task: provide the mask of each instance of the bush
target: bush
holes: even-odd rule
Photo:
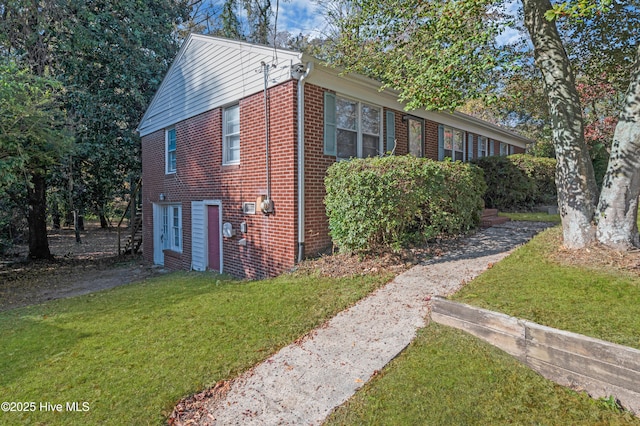
[[[472,161],[484,170],[484,175],[487,186],[487,190],[484,197],[486,207],[507,210],[529,209],[538,204],[555,204],[557,199],[557,192],[555,182],[555,175],[556,159],[538,157],[522,154],[508,156],[484,157]]]
[[[424,241],[442,234],[458,234],[478,226],[482,204],[482,195],[486,187],[479,168],[469,164],[441,162],[410,156],[391,156],[381,158],[357,159],[336,163],[329,168],[325,181],[327,194],[325,199],[331,238],[341,251],[364,252],[386,247],[396,249],[408,242]]]

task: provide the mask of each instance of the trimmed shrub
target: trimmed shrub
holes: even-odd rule
[[[482,206],[482,195],[486,189],[481,169],[469,164],[436,161],[410,156],[390,156],[381,158],[357,159],[335,163],[329,168],[325,181],[327,194],[325,200],[331,238],[341,251],[365,252],[381,248],[398,248],[408,242],[424,241],[442,234],[456,234],[470,230],[478,225]]]
[[[557,199],[557,192],[555,182],[556,159],[541,157],[535,157],[525,154],[516,154],[508,156],[485,157],[473,160],[474,163],[484,170],[484,175],[487,186],[487,190],[484,197],[486,207],[506,210],[529,209],[538,204],[555,204]]]

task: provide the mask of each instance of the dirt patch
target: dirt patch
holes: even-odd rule
[[[445,253],[458,249],[465,245],[465,236],[442,238],[436,239],[419,247],[405,248],[396,252],[382,252],[360,255],[341,253],[327,254],[315,259],[306,260],[297,265],[296,269],[302,272],[314,273],[330,277],[347,277],[374,273],[389,272],[398,274],[418,264],[434,257],[441,256]]]
[[[551,259],[563,265],[572,266],[591,270],[621,272],[637,277],[640,276],[640,249],[628,251],[618,251],[599,244],[595,244],[583,249],[568,249],[563,247],[561,229],[554,230],[552,235],[553,245],[556,249],[549,255]]]
[[[55,261],[27,261],[28,247],[24,245],[15,246],[10,253],[0,259],[0,311],[41,303],[50,300],[79,295],[110,288],[140,280],[157,274],[161,271],[144,262],[141,255],[129,256],[117,256],[117,231],[113,229],[101,229],[98,224],[89,223],[81,234],[81,243],[75,241],[75,232],[71,229],[52,230],[48,233],[50,249],[55,258]]]

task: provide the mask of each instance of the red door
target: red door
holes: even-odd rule
[[[213,205],[207,206],[208,228],[208,267],[212,270],[220,271],[220,223],[219,206]]]

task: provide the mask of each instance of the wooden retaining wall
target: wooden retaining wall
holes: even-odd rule
[[[594,398],[614,396],[622,406],[640,416],[640,350],[573,333],[544,326],[499,313],[447,300],[440,297],[433,297],[431,317],[435,322],[463,330],[472,334],[512,355],[546,378],[564,386],[585,391]]]

